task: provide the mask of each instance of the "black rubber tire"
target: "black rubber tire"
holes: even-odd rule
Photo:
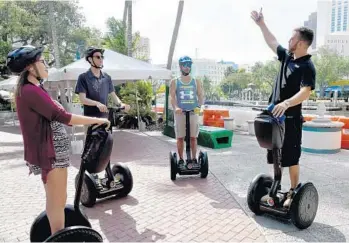
[[[300,186],[298,190],[296,189],[290,208],[290,215],[292,223],[299,229],[305,229],[309,227],[313,222],[316,216],[318,208],[318,204],[319,198],[317,190],[312,182],[308,182]]]
[[[86,172],[84,175],[82,188],[81,192],[80,201],[85,207],[92,207],[95,205],[97,197],[97,189],[93,180],[93,179],[90,178],[91,175],[87,175]],[[78,178],[79,174],[78,173],[75,179],[75,189],[77,186]]]
[[[133,178],[132,174],[130,170],[126,165],[119,163],[113,165],[112,170],[113,176],[114,176],[119,173],[123,176],[123,181],[122,179],[123,187],[117,194],[118,197],[124,197],[126,196],[132,191],[133,187]]]
[[[43,242],[51,235],[51,231],[50,226],[46,212],[47,211],[43,211],[40,215],[38,215],[34,221],[31,226],[30,233],[30,241],[33,242]],[[80,226],[84,226],[90,228],[91,228],[91,225],[85,213],[79,210],[76,210],[73,205],[66,205],[65,210],[65,227]]]
[[[176,153],[174,153],[170,152],[170,176],[172,181],[176,180],[177,168],[178,164],[177,157]]]
[[[103,242],[103,239],[101,235],[96,231],[91,228],[86,227],[82,226],[74,226],[63,229],[57,232],[53,235],[48,238],[45,242]]]
[[[201,172],[200,177],[202,178],[206,178],[208,174],[209,170],[209,165],[207,152],[200,152],[199,157],[199,161],[201,156],[201,162],[200,160],[201,169],[200,167]]]
[[[262,197],[268,193],[273,181],[272,177],[264,174],[258,174],[252,181],[248,189],[247,198],[247,203],[249,208],[254,214],[258,215],[262,215],[263,213],[264,212],[260,210],[260,201]]]

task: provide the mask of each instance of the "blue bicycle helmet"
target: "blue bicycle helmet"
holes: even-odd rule
[[[191,71],[192,62],[193,63],[191,58],[188,56],[184,56],[180,58],[179,61],[179,66],[181,71],[184,76],[185,76],[189,75],[190,71],[187,73],[182,70],[181,66],[190,68]]]
[[[40,57],[41,56],[44,49],[43,47],[25,46],[23,46],[8,53],[7,58],[6,65],[11,72],[17,74],[19,74],[23,72],[27,66],[37,61]]]

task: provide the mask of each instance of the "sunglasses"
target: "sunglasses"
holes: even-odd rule
[[[94,57],[100,60],[100,59],[104,59],[104,58],[103,54],[102,56],[96,55],[98,56],[92,56]]]
[[[183,63],[181,63],[181,67],[182,66],[186,68],[189,68],[187,67],[191,68],[192,64],[193,63],[187,62]]]

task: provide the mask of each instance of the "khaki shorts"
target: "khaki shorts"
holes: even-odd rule
[[[175,125],[175,130],[176,138],[185,138],[186,132],[186,117],[184,113],[180,114],[174,114],[174,118],[175,122],[174,127]],[[197,138],[199,134],[199,130],[198,115],[196,114],[191,114],[190,117],[190,137],[195,138]]]

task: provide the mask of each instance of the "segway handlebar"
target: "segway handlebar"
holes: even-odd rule
[[[198,106],[193,109],[183,110],[182,111],[183,113],[190,112],[195,112],[196,109],[201,109],[201,106]]]
[[[92,131],[98,129],[96,128],[108,130],[110,126],[110,122],[106,123],[108,122],[101,124],[95,124],[91,125]]]
[[[125,107],[124,106],[120,107],[122,106],[118,106],[116,107],[108,107],[108,111],[110,112],[111,111],[116,112],[120,112],[121,110],[125,110]]]
[[[280,117],[275,117],[273,114],[273,116],[277,121],[282,123],[286,118],[286,117],[287,116],[283,115]],[[275,106],[272,102],[267,108],[267,110],[271,115],[271,113]]]

